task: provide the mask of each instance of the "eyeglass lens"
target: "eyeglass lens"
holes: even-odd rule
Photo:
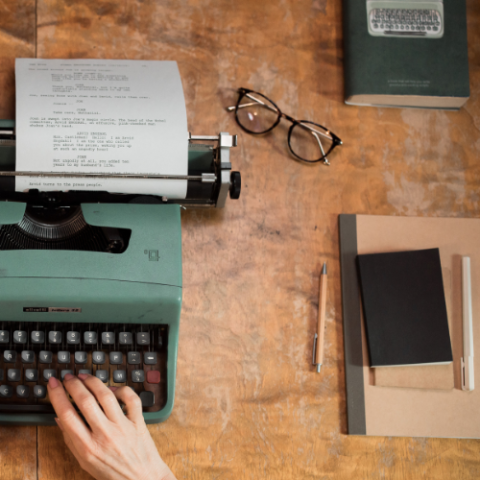
[[[318,126],[307,122],[303,122],[298,124],[294,124],[290,131],[289,140],[289,145],[293,153],[297,156],[307,161],[316,161],[325,156],[333,146],[333,141],[330,135],[329,135]]]
[[[245,93],[241,99],[236,112],[238,122],[247,130],[253,133],[263,133],[271,129],[279,120],[279,112],[275,105],[266,98],[256,93]]]

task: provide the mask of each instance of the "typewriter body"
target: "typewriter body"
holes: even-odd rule
[[[61,192],[14,192],[15,162],[15,143],[14,122],[0,120],[0,424],[32,424],[53,425],[55,415],[48,399],[46,385],[50,376],[61,378],[67,373],[91,373],[109,385],[128,385],[141,396],[146,423],[156,423],[166,419],[173,409],[182,291],[182,273],[180,209],[184,206],[222,207],[228,195],[238,199],[240,192],[240,173],[231,171],[229,149],[236,145],[236,137],[225,133],[209,137],[190,137],[187,199],[173,202],[166,197],[79,191]]]

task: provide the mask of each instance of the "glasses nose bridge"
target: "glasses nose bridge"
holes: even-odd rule
[[[292,117],[282,112],[280,112],[280,117],[283,118],[284,118],[289,121],[293,123],[297,123],[297,121]]]

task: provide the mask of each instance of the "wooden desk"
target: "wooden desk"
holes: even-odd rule
[[[183,218],[184,296],[178,364],[176,404],[168,422],[149,427],[160,452],[179,479],[359,479],[478,478],[480,474],[480,441],[444,439],[360,438],[346,436],[346,420],[337,218],[338,213],[480,217],[480,5],[477,0],[468,0],[468,14],[471,99],[460,112],[358,108],[343,105],[341,0],[288,0],[282,3],[254,1],[109,1],[3,0],[0,4],[0,118],[14,117],[14,57],[164,59],[178,61],[186,96],[189,128],[193,134],[238,133],[239,147],[231,153],[234,167],[242,172],[243,188],[240,201],[229,201],[224,211],[185,211]],[[286,148],[286,124],[268,136],[259,138],[243,133],[224,108],[236,101],[235,89],[243,85],[270,95],[286,113],[326,125],[345,141],[331,157],[332,166],[304,166],[292,160]],[[89,479],[66,449],[57,427],[1,427],[0,432],[0,478],[5,479]],[[326,364],[318,376],[310,364],[317,314],[319,272],[323,261],[328,261],[329,283],[327,311]]]

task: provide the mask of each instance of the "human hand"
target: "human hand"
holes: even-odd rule
[[[53,377],[49,378],[48,387],[49,398],[58,416],[56,421],[63,433],[65,442],[78,461],[81,467],[98,480],[175,480],[174,475],[162,460],[150,435],[143,418],[140,398],[130,387],[108,388],[97,378],[91,375],[80,374],[76,377],[68,373],[64,379],[64,388],[60,381]],[[88,427],[78,414],[67,397],[65,390],[66,389],[88,423]],[[126,416],[122,410],[118,402],[119,400],[126,405]]]

